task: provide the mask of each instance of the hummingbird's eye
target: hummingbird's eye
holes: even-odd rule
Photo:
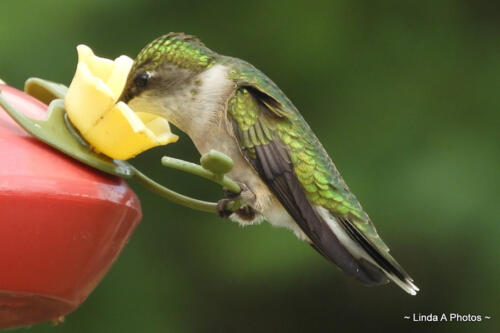
[[[135,77],[134,82],[135,86],[139,88],[143,88],[147,86],[148,83],[150,78],[150,74],[147,72],[143,72]]]

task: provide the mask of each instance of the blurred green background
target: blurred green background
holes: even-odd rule
[[[271,77],[303,113],[398,259],[421,287],[420,295],[412,297],[393,285],[369,289],[348,278],[289,232],[265,224],[247,228],[161,200],[132,183],[143,203],[144,219],[116,264],[88,300],[59,327],[44,324],[32,327],[29,332],[359,332],[373,331],[500,332],[499,244],[500,236],[499,204],[500,136],[499,96],[500,64],[500,9],[494,2],[480,1],[245,1],[114,1],[1,0],[0,5],[0,78],[20,88],[27,77],[36,76],[69,84],[76,66],[76,44],[86,43],[99,55],[112,58],[124,53],[133,57],[147,42],[172,30],[195,34],[217,52],[246,59]],[[216,185],[160,167],[159,158],[164,154],[196,162],[199,157],[186,136],[177,144],[154,150],[132,161],[172,188],[205,199],[217,200],[223,194]],[[493,319],[479,323],[413,323],[402,318],[406,315],[434,313],[489,314]]]

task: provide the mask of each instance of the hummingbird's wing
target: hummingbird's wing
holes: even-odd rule
[[[410,294],[415,294],[417,289],[408,275],[390,255],[387,247],[379,237],[373,225],[343,181],[331,160],[304,120],[287,99],[277,99],[278,87],[271,95],[258,84],[249,84],[246,79],[230,100],[228,106],[228,114],[232,121],[234,132],[243,153],[295,221],[309,238],[314,248],[323,255],[334,262],[347,273],[367,284],[382,284],[391,279]]]

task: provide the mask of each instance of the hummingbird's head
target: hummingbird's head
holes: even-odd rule
[[[215,62],[215,53],[209,49],[195,37],[179,33],[170,33],[154,40],[140,51],[129,74],[125,88],[120,99],[128,104],[136,112],[144,112],[153,113],[164,117],[182,130],[186,129],[186,124],[193,116],[188,106],[194,102],[199,96],[203,75]]]

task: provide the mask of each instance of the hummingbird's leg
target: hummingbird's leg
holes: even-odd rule
[[[244,222],[248,223],[254,221],[258,214],[258,213],[253,207],[255,203],[256,197],[254,193],[243,183],[238,183],[241,189],[241,193],[237,194],[233,192],[225,190],[225,194],[227,198],[220,200],[217,204],[217,212],[221,218],[233,218],[239,222]]]

